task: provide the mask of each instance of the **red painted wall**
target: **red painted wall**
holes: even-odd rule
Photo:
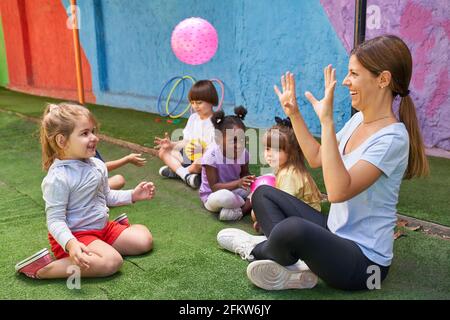
[[[77,100],[77,93],[76,74],[72,31],[66,27],[67,15],[65,9],[59,0],[0,0],[0,8],[3,22],[8,68],[10,79],[9,88],[34,94],[56,97],[64,99]],[[82,64],[86,101],[95,102],[95,98],[92,92],[91,68],[82,49]]]

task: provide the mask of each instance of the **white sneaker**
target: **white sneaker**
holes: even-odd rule
[[[220,231],[217,236],[217,240],[219,244],[219,246],[225,249],[234,253],[238,253],[244,260],[252,261],[255,259],[251,253],[255,246],[260,243],[267,240],[267,236],[253,236],[242,230],[234,228],[228,228]]]
[[[299,260],[296,264],[285,267],[271,260],[258,260],[249,264],[247,268],[247,275],[251,282],[262,289],[269,290],[300,289],[305,289],[312,288],[317,285],[318,278],[303,261]]]
[[[224,221],[233,221],[240,220],[243,216],[242,209],[240,208],[236,208],[232,209],[222,208],[219,215],[219,220]]]

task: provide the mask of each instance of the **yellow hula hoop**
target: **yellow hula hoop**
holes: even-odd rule
[[[169,104],[171,96],[176,88],[179,84],[180,82],[185,80],[186,79],[192,80],[191,81],[193,85],[195,83],[195,79],[193,77],[186,75],[176,81],[169,94],[166,101],[166,112],[169,116],[169,117],[173,119],[178,118],[182,116],[188,111],[190,110],[191,105],[190,101],[189,103],[185,109],[179,114],[178,115],[174,115],[169,112]]]

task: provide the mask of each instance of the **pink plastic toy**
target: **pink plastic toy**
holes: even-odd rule
[[[274,187],[275,187],[276,183],[276,178],[275,176],[271,174],[266,174],[268,175],[264,175],[257,177],[250,187],[252,193],[253,192],[260,186],[263,185],[268,185]]]
[[[192,17],[181,21],[173,30],[171,38],[171,43],[172,49],[177,58],[186,64],[197,65],[208,62],[216,53],[218,46],[218,34],[214,27],[207,21],[201,18]]]

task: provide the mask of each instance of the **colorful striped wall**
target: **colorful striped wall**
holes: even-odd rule
[[[9,83],[8,71],[8,67],[6,57],[6,53],[4,37],[3,26],[1,22],[1,14],[0,16],[0,86],[6,87]]]
[[[87,101],[157,113],[156,102],[163,84],[173,76],[189,74],[198,79],[219,78],[225,83],[225,110],[231,112],[233,106],[242,104],[248,108],[247,125],[258,127],[271,126],[274,117],[283,115],[273,91],[273,86],[284,71],[289,70],[296,74],[301,108],[310,129],[316,134],[320,135],[320,126],[312,109],[301,94],[307,89],[319,96],[323,89],[322,68],[330,63],[336,66],[339,81],[345,76],[353,37],[354,0],[284,0],[280,3],[269,0],[240,0],[218,1],[186,0],[128,0],[79,0],[80,26],[83,71]],[[76,84],[72,32],[67,26],[69,0],[1,0],[0,5],[5,51],[0,31],[0,84],[12,89],[36,94],[76,100]],[[415,67],[411,90],[418,109],[419,118],[426,145],[450,150],[450,110],[448,49],[450,24],[449,1],[410,0],[406,1],[371,0],[369,4],[367,38],[388,32],[400,35],[408,44],[413,52]],[[170,36],[175,25],[184,19],[193,16],[202,17],[214,25],[219,35],[219,48],[214,58],[205,64],[197,66],[186,65],[178,60],[171,51]],[[336,92],[335,117],[338,129],[350,118],[350,101],[347,89],[339,85]]]

